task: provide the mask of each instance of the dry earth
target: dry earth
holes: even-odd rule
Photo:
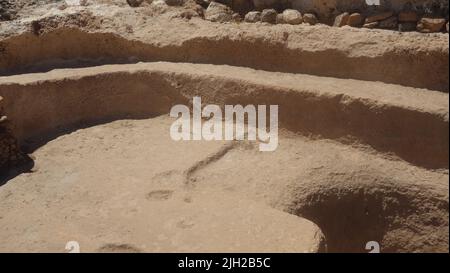
[[[159,2],[132,9],[123,1],[91,1],[84,6],[62,6],[57,2],[27,6],[17,11],[17,19],[0,23],[0,119],[0,152],[0,172],[0,252],[64,252],[67,241],[79,241],[82,252],[364,252],[366,241],[380,242],[382,252],[449,252],[448,126],[449,118],[448,33],[425,33],[301,24],[297,25],[236,22],[216,23],[191,14],[197,7],[190,2],[181,7],[167,6]],[[168,134],[173,120],[167,115],[174,104],[191,104],[193,96],[201,96],[203,104],[279,104],[279,144],[276,152],[259,152],[257,143],[245,141],[173,141]]]

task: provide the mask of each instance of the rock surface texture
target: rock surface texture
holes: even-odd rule
[[[449,252],[449,77],[449,40],[446,17],[430,8],[427,15],[411,6],[397,7],[401,1],[393,1],[389,9],[361,9],[360,1],[327,1],[334,11],[325,9],[324,1],[228,1],[188,0],[168,5],[166,1],[144,1],[134,8],[125,0],[89,0],[84,4],[62,4],[58,1],[19,7],[14,19],[0,23],[0,252],[65,252],[68,241],[78,241],[81,252],[363,252],[368,241],[378,241],[382,252]],[[277,150],[262,153],[258,147],[263,142],[254,140],[174,141],[169,131],[176,118],[169,115],[173,106],[181,104],[191,108],[193,97],[201,97],[202,106],[213,104],[223,111],[226,105],[278,105]],[[428,1],[413,1],[417,7]]]

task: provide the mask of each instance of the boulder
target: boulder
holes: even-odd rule
[[[214,22],[227,22],[232,21],[232,17],[233,11],[227,6],[223,4],[221,4],[217,2],[211,2],[205,12],[205,19]]]
[[[272,9],[264,9],[261,13],[261,21],[264,22],[272,24],[275,24],[277,19],[277,14],[276,10]],[[284,19],[284,16],[283,17]]]
[[[337,27],[341,27],[346,25],[348,21],[350,14],[348,12],[344,12],[336,17],[334,22],[333,26]]]
[[[359,13],[352,13],[348,18],[347,25],[354,27],[358,27],[362,25],[363,23],[363,16]]]
[[[303,20],[302,17],[301,13],[299,11],[291,9],[287,9],[283,11],[282,16],[284,22],[288,24],[295,25],[301,24]]]
[[[246,22],[253,23],[262,21],[261,20],[261,12],[257,11],[253,11],[249,12],[245,15],[244,20]]]
[[[318,23],[319,22],[318,19],[315,14],[311,13],[307,13],[303,15],[303,22],[307,23],[311,25],[314,25]]]
[[[424,33],[429,33],[440,32],[446,23],[446,20],[442,18],[422,18],[417,25],[417,30]]]

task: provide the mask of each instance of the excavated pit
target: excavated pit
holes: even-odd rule
[[[190,105],[193,96],[201,96],[204,104],[278,104],[280,108],[279,122],[282,130],[279,148],[270,158],[253,147],[233,144],[224,150],[219,147],[199,163],[199,167],[186,168],[187,181],[194,181],[188,191],[194,200],[200,191],[204,195],[230,191],[238,196],[243,193],[278,209],[309,219],[318,225],[325,235],[328,252],[363,252],[366,241],[376,240],[381,242],[384,252],[445,251],[448,247],[448,187],[448,117],[448,94],[392,85],[351,80],[343,80],[295,74],[272,73],[244,68],[212,65],[160,63],[144,63],[133,65],[117,65],[61,70],[38,74],[29,74],[0,78],[0,94],[7,102],[4,107],[5,114],[11,119],[11,130],[22,146],[38,154],[50,143],[54,151],[41,157],[51,162],[67,155],[64,142],[80,143],[79,157],[83,154],[83,147],[96,147],[95,142],[89,142],[90,138],[103,140],[106,136],[96,132],[98,125],[84,130],[85,138],[76,139],[71,133],[77,129],[120,119],[146,119],[167,114],[174,104]],[[150,179],[167,185],[173,182],[171,191],[183,189],[182,176],[170,170],[166,175],[158,175]],[[248,170],[245,165],[256,160],[260,161],[251,167],[262,173],[267,169],[283,172],[287,167],[284,183],[277,175],[268,180]],[[140,147],[136,141],[129,141],[125,133],[116,141],[123,144],[124,151],[137,149],[144,155],[146,147]],[[167,190],[157,190],[144,198],[159,200],[171,197]],[[39,169],[36,174],[21,174],[5,185],[39,176]],[[131,120],[127,126],[130,138],[139,132]],[[171,141],[168,135],[161,152],[170,154]],[[329,159],[337,156],[347,164],[338,168]],[[223,159],[236,151],[244,154],[233,160]],[[156,126],[154,130],[168,134],[170,123],[166,127]],[[309,160],[320,164],[310,169],[302,160]],[[105,168],[97,159],[90,163],[100,170]],[[53,180],[51,167],[43,169],[42,173],[50,173],[46,179]],[[238,165],[229,167],[237,174],[224,172],[230,163]],[[299,150],[300,155],[292,159],[292,150]],[[397,99],[402,95],[410,95],[410,100]],[[273,187],[279,188],[280,194],[274,196]],[[138,174],[142,164],[135,162]],[[398,240],[399,234],[410,240]],[[201,187],[204,182],[205,171],[208,183]],[[97,181],[105,179],[96,173]],[[125,164],[113,161],[112,166]],[[255,193],[249,186],[259,188]],[[67,166],[53,167],[66,170]],[[81,166],[77,173],[84,174]],[[200,142],[207,147],[210,142]],[[416,174],[406,176],[402,172]],[[328,143],[321,139],[333,140]],[[72,160],[82,160],[82,156]]]
[[[251,24],[214,24],[195,18],[187,23],[179,19],[144,22],[130,32],[116,33],[109,28],[96,27],[97,16],[82,17],[81,22],[76,16],[62,24],[55,18],[44,17],[23,23],[28,29],[0,39],[0,95],[3,99],[0,114],[9,117],[6,129],[8,142],[31,154],[35,164],[24,171],[10,166],[0,174],[0,251],[63,251],[64,243],[76,239],[85,251],[108,252],[366,252],[365,245],[368,241],[379,241],[382,252],[448,252],[448,142],[448,84],[448,36],[332,28],[321,26],[255,26]],[[172,106],[179,104],[191,105],[193,96],[201,96],[203,104],[279,105],[280,140],[278,149],[271,153],[260,152],[254,142],[199,141],[175,142],[168,137],[172,119],[167,116]]]

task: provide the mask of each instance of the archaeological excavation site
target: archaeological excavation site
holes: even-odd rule
[[[449,0],[0,0],[0,252],[65,253],[69,252],[215,253],[447,253],[449,249]],[[252,131],[271,133],[270,142],[276,138],[276,147],[268,152],[259,149],[268,139],[251,139]],[[204,125],[212,122],[231,121],[232,138],[223,137],[229,127],[213,126],[214,138],[207,137]],[[241,120],[236,110],[228,120],[226,110],[244,108]],[[183,138],[174,139],[173,134],[181,134],[187,128]],[[269,112],[269,106],[277,106],[277,113]],[[250,117],[256,108],[258,122]],[[176,106],[189,112],[175,113]],[[242,136],[238,136],[238,128],[246,128]],[[201,110],[194,104],[201,100]]]

